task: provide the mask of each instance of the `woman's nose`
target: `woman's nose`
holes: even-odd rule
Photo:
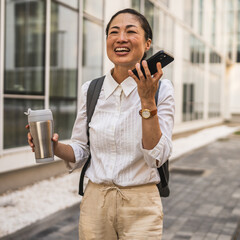
[[[127,40],[127,36],[125,32],[120,32],[118,36],[118,40],[117,38],[118,42],[126,42]]]

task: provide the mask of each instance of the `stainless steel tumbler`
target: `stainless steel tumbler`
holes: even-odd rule
[[[54,129],[53,124],[53,118],[51,110],[47,109],[41,110],[34,110],[28,109],[28,112],[24,114],[28,115],[28,120],[30,128],[30,132],[32,136],[34,145],[35,145],[35,158],[37,163],[43,163],[50,162],[54,160],[54,156],[53,141],[51,140],[53,136]]]

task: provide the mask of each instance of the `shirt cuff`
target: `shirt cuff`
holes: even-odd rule
[[[170,156],[172,152],[172,145],[169,141],[165,135],[162,135],[159,141],[155,147],[153,149],[149,150],[143,148],[142,141],[141,144],[141,150],[144,156],[144,158],[149,167],[154,168],[158,168],[167,161],[167,160]],[[156,161],[157,160],[159,161]]]
[[[78,144],[74,143],[73,143],[68,144],[72,147],[75,157],[75,163],[65,161],[66,167],[68,168],[69,172],[70,173],[71,173],[75,170],[81,168],[87,160],[88,158],[88,154],[84,153],[84,151],[80,148],[79,148]]]

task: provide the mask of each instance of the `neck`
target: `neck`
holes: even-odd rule
[[[116,79],[114,80],[120,84],[128,77],[129,77],[128,70],[131,68],[127,67],[119,67],[115,66],[112,71],[111,73],[113,78]]]

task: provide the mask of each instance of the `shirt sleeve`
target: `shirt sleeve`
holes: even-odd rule
[[[175,103],[174,100],[174,90],[171,81],[164,79],[161,84],[159,92],[157,110],[158,108],[158,115],[159,123],[162,134],[161,138],[157,144],[154,148],[150,150],[144,149],[141,142],[141,149],[145,160],[150,167],[155,168],[159,167],[167,161],[171,155],[172,151],[172,132],[174,124]],[[157,159],[158,161],[158,166],[157,163]]]
[[[90,153],[89,149],[87,131],[87,124],[86,103],[86,98],[87,92],[89,85],[90,82],[86,82],[82,87],[80,96],[79,107],[77,117],[75,121],[74,126],[72,131],[72,135],[71,139],[72,143],[69,144],[72,148],[74,152],[76,162],[74,164],[72,163],[67,163],[67,167],[69,168],[70,172],[78,168],[81,168],[87,160],[88,158]]]

